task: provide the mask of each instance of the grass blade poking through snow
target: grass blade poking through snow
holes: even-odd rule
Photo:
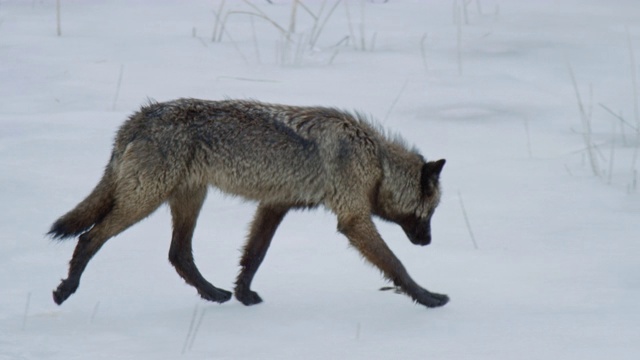
[[[420,48],[423,65],[425,72],[428,72],[428,65],[426,49],[426,42],[428,37],[428,33],[424,33],[421,39],[420,44]]]
[[[383,120],[383,123],[387,123],[386,122],[390,115],[393,110],[404,92],[408,84],[409,80],[409,78],[407,78],[401,88],[397,95],[390,106]]]
[[[190,339],[194,330],[194,326],[195,324],[198,311],[198,304],[196,304],[194,308],[194,309],[189,327],[187,334],[184,341],[181,354],[183,354],[184,355],[190,342]]]
[[[25,330],[26,328],[27,321],[30,305],[31,292],[30,291],[27,295],[27,299],[26,301],[24,314],[23,319],[22,330]]]
[[[469,220],[463,200],[461,193],[458,190],[458,195],[461,207],[461,208],[465,222],[467,228],[474,247],[477,251],[479,249]]]
[[[293,0],[292,4],[292,8],[290,18],[290,22],[289,26],[288,33],[291,34],[295,33],[296,25],[297,9],[299,4],[299,0]]]
[[[318,15],[318,19],[314,25],[311,33],[310,44],[309,44],[311,48],[314,48],[320,35],[325,27],[329,19],[332,15],[339,4],[340,4],[341,0],[337,0],[334,4],[322,21],[323,22],[319,22],[319,19],[322,14],[322,10],[324,9],[324,3]],[[315,26],[318,25],[320,26]]]
[[[94,322],[96,316],[99,308],[100,303],[98,300],[95,305],[92,312],[89,322],[90,324]]]
[[[116,104],[118,99],[122,81],[124,66],[125,65],[121,64],[119,69],[119,73],[116,90],[112,106],[112,110],[116,110]]]
[[[56,18],[57,32],[57,36],[60,37],[61,35],[61,24],[60,5],[61,0],[56,0]]]
[[[590,117],[585,108],[580,94],[575,76],[571,65],[567,62],[568,70],[570,75],[578,106],[583,127],[583,138],[586,148],[589,161],[594,175],[600,177],[600,172],[599,167],[591,135],[591,124]]]
[[[455,8],[455,12],[454,17],[455,15],[456,35],[456,47],[457,63],[458,75],[462,75],[463,70],[462,63],[462,29],[461,8],[456,3]]]
[[[191,351],[194,342],[201,325],[207,309],[206,308],[201,310],[200,316],[192,334],[191,339],[188,346],[188,350]]]
[[[225,0],[222,0],[217,11],[215,13],[215,20],[212,38],[211,42],[220,41],[222,35],[217,35],[220,31],[220,27],[221,23],[220,21],[222,14],[223,9],[225,4]]]
[[[636,166],[637,164],[638,154],[640,147],[640,112],[638,102],[637,75],[635,57],[631,37],[627,26],[625,27],[629,51],[630,59],[631,71],[632,89],[633,101],[634,117],[636,125],[636,136],[635,147],[633,153],[631,166],[632,180],[631,178],[630,190],[637,190],[637,170]]]

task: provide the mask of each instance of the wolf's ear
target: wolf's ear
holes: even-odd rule
[[[423,189],[427,187],[431,179],[432,180],[438,180],[441,172],[446,162],[445,158],[437,161],[431,161],[424,164],[422,168],[421,179],[421,184]]]
[[[437,161],[430,161],[422,166],[422,177],[435,178],[439,178],[445,163],[448,162],[444,159],[441,159]]]

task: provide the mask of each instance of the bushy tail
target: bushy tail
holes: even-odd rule
[[[113,171],[110,163],[105,170],[103,177],[91,193],[72,210],[57,220],[52,226],[48,234],[55,239],[63,239],[76,236],[81,234],[103,219],[112,209],[114,204],[115,181]]]

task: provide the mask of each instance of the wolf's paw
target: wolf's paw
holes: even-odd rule
[[[71,281],[67,279],[62,281],[55,291],[53,291],[53,297],[54,301],[57,305],[61,305],[66,299],[76,291],[80,283],[76,281]]]
[[[263,301],[259,295],[255,291],[249,290],[236,290],[235,295],[236,299],[242,303],[243,304],[247,306],[258,304],[262,302]]]
[[[426,290],[413,298],[418,303],[430,308],[443,306],[449,302],[449,297],[444,294],[433,293]]]
[[[231,292],[222,289],[216,288],[211,289],[207,289],[207,291],[197,291],[203,299],[219,303],[223,303],[227,301],[231,298],[232,294]]]

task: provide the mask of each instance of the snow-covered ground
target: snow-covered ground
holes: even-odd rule
[[[1,1],[0,15],[0,359],[396,359],[636,359],[640,353],[640,197],[638,193],[638,94],[634,84],[640,56],[640,6],[635,0],[591,1],[348,1],[336,5],[328,0],[314,29],[314,19],[299,5],[290,43],[272,22],[245,12],[259,13],[289,32],[292,1],[279,1],[226,1],[220,20],[227,20],[221,42],[211,42],[220,1],[61,1],[61,36],[56,35],[56,1]],[[416,280],[429,289],[449,294],[452,301],[443,308],[427,309],[398,294],[377,291],[385,282],[335,230],[336,219],[326,211],[291,213],[284,221],[253,285],[266,302],[249,308],[234,300],[220,305],[205,302],[179,278],[167,260],[171,221],[166,207],[108,243],[90,263],[78,292],[59,308],[52,302],[51,291],[65,274],[76,241],[52,242],[44,236],[52,222],[82,199],[96,183],[108,158],[114,133],[123,120],[149,98],[162,101],[179,97],[256,99],[279,103],[333,106],[365,112],[418,147],[426,157],[448,159],[442,178],[445,195],[433,221],[434,243],[426,248],[412,246],[398,227],[379,222],[379,230]],[[211,191],[193,241],[196,261],[205,276],[217,286],[230,290],[238,268],[237,261],[254,205]],[[305,0],[307,7],[317,15],[324,2]]]

